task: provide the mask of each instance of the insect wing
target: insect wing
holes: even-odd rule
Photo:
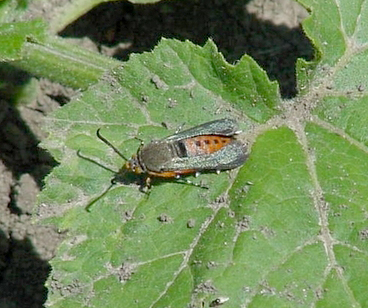
[[[207,155],[203,155],[188,157],[184,157],[174,158],[173,160],[169,161],[161,166],[163,171],[177,171],[181,170],[184,171],[190,169],[201,171],[208,170],[225,170],[235,168],[243,164],[247,158],[246,148],[245,144],[237,140],[233,140],[233,141],[218,151]]]
[[[173,141],[185,139],[190,138],[195,136],[208,135],[232,136],[238,131],[238,126],[236,121],[232,119],[223,118],[223,119],[216,120],[208,122],[202,124],[180,132],[165,138],[165,140],[169,141]]]

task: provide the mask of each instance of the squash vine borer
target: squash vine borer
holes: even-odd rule
[[[139,175],[143,173],[146,177],[145,186],[150,187],[151,177],[170,178],[179,178],[183,175],[195,174],[205,171],[214,171],[218,172],[222,170],[233,169],[243,164],[247,158],[246,145],[234,137],[239,133],[237,124],[233,119],[223,119],[211,121],[177,133],[160,140],[153,141],[146,145],[141,144],[135,155],[128,159],[106,139],[100,133],[100,128],[97,132],[97,136],[127,162],[122,169],[132,172]]]

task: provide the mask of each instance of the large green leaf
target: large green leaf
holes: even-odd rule
[[[367,254],[368,170],[367,139],[368,119],[366,91],[367,79],[362,77],[368,69],[365,57],[367,43],[364,18],[368,12],[364,2],[351,1],[352,11],[344,4],[326,1],[302,1],[313,13],[305,23],[305,30],[318,49],[318,59],[313,63],[299,62],[298,75],[300,95],[292,101],[281,102],[277,87],[249,57],[245,56],[234,66],[227,64],[210,41],[202,48],[187,42],[163,39],[153,52],[134,56],[120,68],[115,70],[48,119],[46,127],[50,137],[43,144],[61,164],[49,175],[40,198],[39,216],[68,232],[52,263],[53,269],[49,280],[50,294],[48,305],[55,307],[208,307],[218,298],[227,299],[222,307],[368,307],[368,299],[364,281],[368,281]],[[135,153],[140,143],[136,136],[146,142],[171,134],[183,123],[188,127],[223,117],[236,118],[244,132],[241,138],[250,143],[250,158],[240,169],[219,174],[206,174],[191,180],[207,182],[208,190],[169,181],[154,183],[149,194],[140,193],[138,185],[128,177],[108,190],[113,174],[98,164],[118,170],[124,161],[95,136],[97,129],[127,156]],[[76,155],[77,150],[97,163]],[[85,206],[92,203],[91,212],[85,212]]]

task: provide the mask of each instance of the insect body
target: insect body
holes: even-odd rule
[[[149,186],[151,177],[172,178],[177,178],[184,175],[205,171],[217,171],[235,168],[243,164],[247,157],[246,148],[245,144],[234,137],[239,133],[237,123],[231,119],[221,119],[205,123],[172,135],[160,140],[154,141],[140,147],[135,155],[125,163],[125,169],[133,172],[137,174],[147,174],[146,185]],[[98,137],[110,146],[125,159],[125,157],[109,142],[97,132]]]

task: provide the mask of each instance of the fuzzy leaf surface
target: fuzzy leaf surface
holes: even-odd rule
[[[368,12],[367,6],[357,1],[350,1],[354,10],[348,10],[343,3],[303,1],[313,12],[303,26],[318,50],[318,59],[313,63],[299,62],[297,75],[301,95],[291,101],[281,102],[277,87],[249,57],[245,56],[234,66],[226,63],[210,40],[204,47],[173,40],[164,40],[150,53],[132,56],[130,60],[50,117],[46,125],[50,135],[44,145],[61,164],[48,177],[46,187],[40,197],[39,215],[68,233],[52,263],[53,269],[49,282],[51,293],[48,305],[54,307],[208,307],[218,298],[229,298],[222,307],[337,307],[366,307],[368,302],[363,282],[368,280],[367,258],[368,166],[367,135],[368,121],[365,72],[368,68],[366,60],[367,44],[364,17]],[[97,164],[76,155],[77,150],[102,165],[118,170],[124,161],[94,135],[97,129],[127,157],[136,152],[140,142],[136,137],[146,142],[172,134],[183,123],[188,127],[225,117],[238,119],[244,140],[251,146],[250,158],[240,169],[219,174],[205,174],[191,181],[205,181],[209,190],[168,181],[155,182],[149,195],[142,194],[130,178],[107,191],[113,174]],[[91,212],[87,213],[83,207],[92,202]]]

